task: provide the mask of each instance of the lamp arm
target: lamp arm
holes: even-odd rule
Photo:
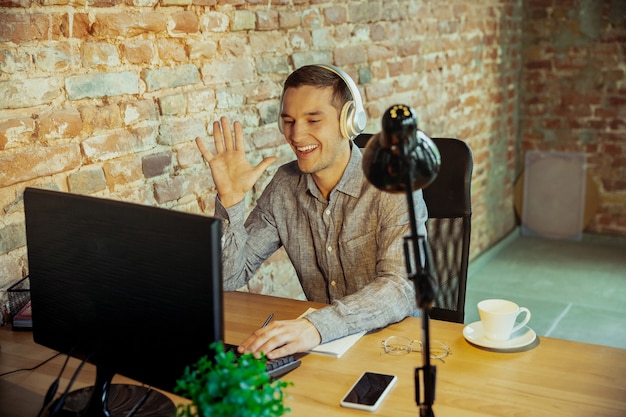
[[[413,182],[412,171],[408,168],[406,176],[406,193],[409,212],[410,227],[411,235],[405,239],[404,248],[408,278],[414,283],[417,305],[421,311],[421,315],[423,338],[422,346],[423,366],[415,369],[415,398],[420,410],[420,417],[434,417],[434,412],[432,408],[435,398],[436,372],[436,366],[431,364],[430,347],[429,312],[438,290],[436,275],[432,267],[432,252],[426,237],[418,234],[418,231],[412,187]],[[404,146],[403,152],[407,163],[411,163]],[[412,249],[412,257],[409,249]],[[416,268],[414,272],[412,265]]]

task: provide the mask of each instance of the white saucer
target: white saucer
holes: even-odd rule
[[[475,345],[488,348],[503,350],[509,350],[522,348],[527,346],[534,342],[536,338],[536,334],[533,330],[526,326],[515,332],[509,340],[503,341],[494,341],[489,339],[484,336],[482,324],[479,320],[466,326],[463,331],[463,335],[467,341]]]

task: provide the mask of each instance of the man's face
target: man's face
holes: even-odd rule
[[[305,85],[297,88],[289,88],[285,91],[283,99],[283,107],[281,117],[284,124],[284,134],[286,139],[291,146],[297,158],[300,170],[305,173],[322,174],[326,172],[332,174],[343,173],[348,160],[350,147],[347,139],[342,138],[339,126],[339,112],[332,104],[332,95],[333,91],[331,87],[318,87]]]

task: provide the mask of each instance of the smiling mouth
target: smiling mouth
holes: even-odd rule
[[[309,145],[301,147],[296,147],[297,152],[306,153],[316,149],[317,147],[317,145]]]
[[[308,145],[306,146],[300,147],[296,147],[297,150],[301,152],[307,152],[316,148],[317,148],[317,145]]]

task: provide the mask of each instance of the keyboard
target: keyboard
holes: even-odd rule
[[[271,380],[277,379],[300,366],[301,360],[292,355],[289,355],[284,357],[275,359],[266,359],[266,370]],[[234,352],[236,355],[240,355],[237,351],[237,345],[225,344],[225,350]]]
[[[290,355],[285,357],[276,359],[267,360],[266,365],[266,369],[271,380],[277,379],[300,366],[301,362],[300,360],[295,358],[293,355]]]

